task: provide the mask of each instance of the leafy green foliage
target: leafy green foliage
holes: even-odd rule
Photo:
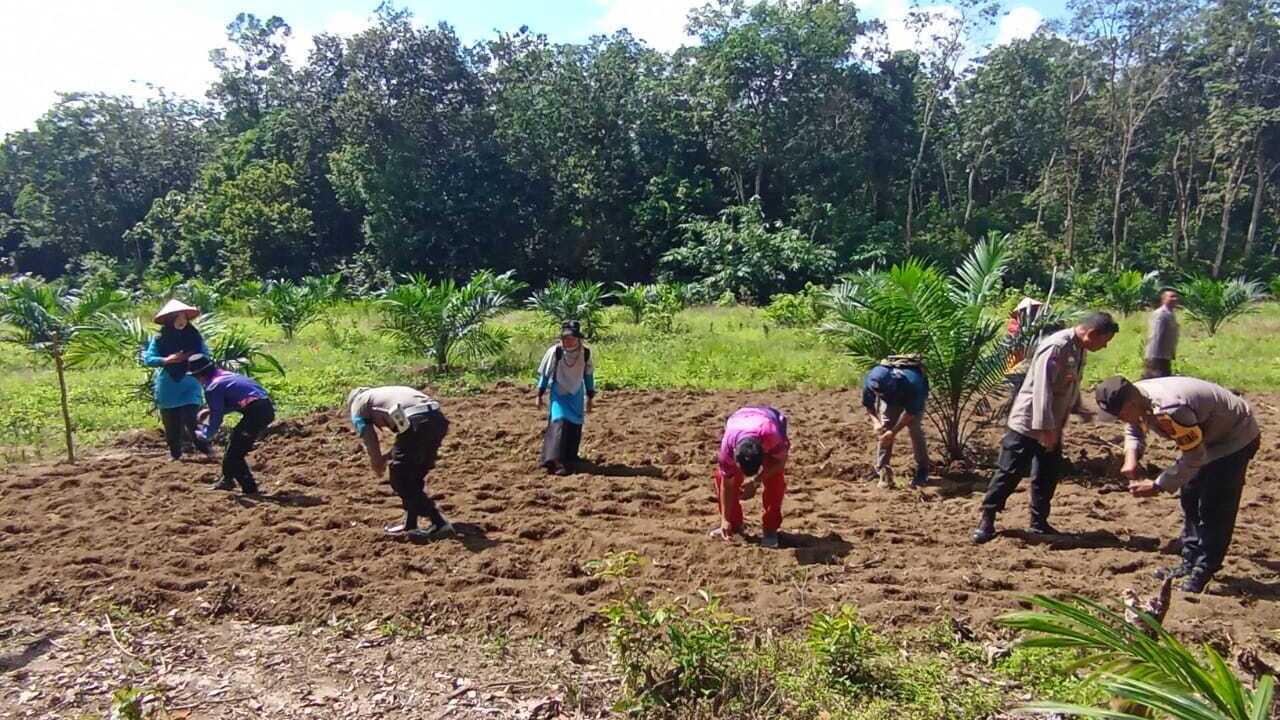
[[[757,303],[765,301],[776,292],[800,288],[809,280],[821,281],[830,276],[835,266],[834,251],[817,243],[796,229],[766,220],[758,203],[727,208],[717,220],[695,220],[682,226],[685,236],[683,245],[664,254],[661,263],[665,271],[675,277],[696,283],[713,297],[729,291],[741,299]]]
[[[106,313],[124,306],[129,300],[120,290],[104,288],[80,292],[26,278],[3,286],[3,294],[0,298],[0,326],[7,326],[8,330],[0,336],[1,340],[21,345],[34,353],[35,357],[50,360],[54,363],[59,385],[67,456],[69,461],[75,462],[72,425],[65,378],[66,360],[70,348],[80,335],[97,327]]]
[[[825,318],[826,312],[825,300],[826,294],[825,289],[808,283],[801,293],[781,293],[774,295],[764,310],[767,317],[781,327],[815,327]]]
[[[1280,299],[1280,275],[1275,275],[1270,282],[1268,288],[1270,294],[1273,299]]]
[[[1265,290],[1259,282],[1242,279],[1220,280],[1201,275],[1192,277],[1178,287],[1182,305],[1190,316],[1202,325],[1210,336],[1215,335],[1223,325],[1243,315],[1255,312],[1257,304],[1265,297]]]
[[[125,687],[112,692],[110,713],[107,720],[145,720],[143,710],[144,694],[140,689],[129,687]]]
[[[576,320],[581,323],[583,334],[589,339],[596,339],[605,327],[605,301],[609,297],[603,284],[598,282],[557,280],[542,290],[535,292],[527,303],[529,307],[541,313],[551,322],[557,326],[564,321]]]
[[[820,330],[841,344],[858,369],[867,370],[889,355],[914,354],[922,355],[930,385],[930,399],[926,413],[943,436],[945,453],[950,460],[962,458],[970,437],[979,427],[978,403],[1001,384],[1005,365],[1013,346],[1002,342],[1003,324],[989,313],[989,308],[998,302],[1006,256],[1003,240],[994,234],[977,245],[951,278],[944,277],[935,267],[914,259],[885,271],[859,275],[833,288],[828,295],[832,318]]]
[[[1086,654],[1083,664],[1091,669],[1108,693],[1158,716],[1190,720],[1256,720],[1270,716],[1274,691],[1274,678],[1266,676],[1251,691],[1208,643],[1201,649],[1205,659],[1196,656],[1149,615],[1141,614],[1138,624],[1094,601],[1082,598],[1058,600],[1038,595],[1030,600],[1037,610],[1012,614],[1001,619],[1002,624],[1032,634],[1023,643],[1029,647],[1070,649]],[[1046,703],[1027,708],[1039,712],[1103,718],[1117,716],[1109,709]]]
[[[651,286],[641,283],[628,284],[620,282],[616,284],[618,289],[611,294],[631,315],[632,323],[637,324],[642,322],[645,308],[649,301],[651,293]]]
[[[135,365],[155,331],[154,326],[146,324],[136,316],[117,313],[108,313],[101,316],[93,328],[82,334],[67,355],[67,367],[98,368]],[[257,378],[269,373],[284,375],[284,368],[277,358],[266,351],[266,345],[238,326],[225,324],[216,315],[206,314],[199,321],[199,328],[210,351],[210,356],[218,367]],[[155,402],[153,376],[154,370],[144,367],[135,388],[135,396],[153,407]]]
[[[876,641],[870,628],[860,619],[855,608],[845,604],[833,613],[816,613],[810,624],[807,641],[808,645],[831,680],[849,688],[857,688],[871,685],[877,681],[877,675],[872,662],[877,654]]]
[[[383,318],[382,331],[404,351],[431,357],[439,371],[445,370],[451,361],[477,359],[492,356],[502,351],[510,338],[503,329],[490,325],[489,321],[511,306],[512,299],[506,291],[511,288],[509,276],[479,273],[461,287],[450,279],[436,283],[421,275],[414,275],[390,289],[378,303]]]
[[[1154,271],[1144,274],[1136,269],[1110,274],[1106,281],[1105,294],[1108,307],[1126,316],[1137,311],[1154,298],[1159,273]]]
[[[318,319],[327,304],[326,298],[317,294],[317,290],[324,292],[327,288],[322,285],[300,285],[287,280],[267,282],[262,292],[254,302],[255,307],[264,319],[280,327],[286,340],[292,339],[297,332]]]

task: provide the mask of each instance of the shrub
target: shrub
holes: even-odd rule
[[[780,293],[773,296],[764,312],[773,322],[782,327],[813,327],[820,323],[825,315],[824,297],[825,289],[808,283],[803,292],[793,294]]]
[[[1007,360],[1015,346],[1001,341],[1004,326],[1000,318],[992,317],[991,308],[999,302],[1001,281],[1006,260],[1004,241],[994,234],[978,244],[952,277],[945,277],[935,267],[914,259],[884,271],[856,275],[827,293],[832,317],[820,330],[843,345],[856,365],[867,370],[889,355],[917,354],[923,357],[931,389],[926,414],[942,434],[947,459],[961,459],[972,433],[979,427],[978,401],[1001,385]]]
[[[670,283],[649,286],[647,299],[644,308],[644,322],[645,326],[656,332],[667,334],[677,331],[676,315],[685,307],[685,286]]]
[[[528,301],[528,306],[541,313],[549,320],[556,325],[569,320],[578,320],[581,324],[584,335],[589,339],[596,339],[605,326],[604,312],[607,295],[602,283],[585,281],[571,282],[564,280],[557,280],[546,288],[535,293]]]
[[[0,336],[0,340],[23,346],[40,359],[53,362],[59,386],[60,402],[68,461],[75,462],[72,420],[70,414],[65,372],[70,362],[69,354],[80,337],[98,327],[110,312],[121,309],[128,303],[128,297],[119,290],[103,288],[83,291],[70,290],[58,284],[44,283],[28,277],[6,285],[0,298],[0,323],[9,325],[9,332]]]
[[[612,296],[624,307],[630,312],[633,323],[640,324],[643,318],[645,307],[648,302],[651,291],[651,286],[640,283],[629,284],[617,282],[618,289],[613,292]]]
[[[808,633],[807,644],[832,682],[842,685],[846,690],[875,684],[876,678],[872,661],[877,652],[875,639],[869,627],[863,623],[852,606],[844,605],[832,614],[817,613],[811,622]]]
[[[1141,612],[1133,623],[1122,615],[1086,598],[1058,600],[1039,595],[1029,600],[1036,610],[1008,615],[1000,623],[1032,634],[1022,644],[1027,647],[1066,649],[1084,654],[1080,666],[1090,669],[1108,693],[1152,717],[1168,717],[1177,720],[1256,720],[1271,715],[1275,678],[1265,675],[1251,691],[1208,643],[1202,647],[1204,659],[1196,656],[1151,616]],[[1111,709],[1043,702],[1025,709],[1035,712],[1100,718],[1123,717]]]
[[[1276,275],[1271,280],[1268,288],[1272,299],[1280,300],[1280,275]]]
[[[511,296],[503,291],[510,288],[510,274],[498,276],[484,272],[475,274],[465,286],[446,280],[436,283],[421,275],[408,276],[407,281],[392,287],[377,304],[383,316],[382,331],[407,352],[427,356],[434,360],[437,371],[444,371],[451,361],[488,357],[501,352],[508,340],[508,335],[499,328],[489,327],[488,322],[511,306]]]
[[[796,229],[765,220],[758,202],[754,201],[747,205],[727,208],[717,220],[699,219],[681,226],[685,236],[683,244],[662,255],[660,266],[673,277],[694,282],[702,287],[709,297],[717,297],[728,292],[741,299],[760,304],[777,292],[800,288],[807,280],[826,281],[835,267],[835,253],[828,247],[817,243]]]
[[[1126,316],[1141,309],[1155,296],[1159,274],[1155,271],[1145,274],[1135,270],[1117,272],[1106,277],[1104,288],[1105,299],[1108,307]]]
[[[264,320],[280,327],[286,340],[292,339],[298,331],[315,321],[326,307],[326,301],[315,294],[315,288],[296,284],[288,280],[281,280],[268,282],[254,304]]]
[[[1192,277],[1178,287],[1182,305],[1188,314],[1203,326],[1211,337],[1225,324],[1233,319],[1256,311],[1256,306],[1266,295],[1261,283],[1244,279],[1220,280],[1201,275]]]

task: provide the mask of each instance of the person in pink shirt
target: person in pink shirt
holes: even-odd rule
[[[782,504],[786,489],[785,466],[790,447],[787,435],[787,417],[779,410],[765,406],[750,406],[739,409],[729,417],[718,455],[718,465],[715,475],[715,485],[721,518],[720,526],[710,532],[712,536],[730,542],[741,535],[744,523],[741,499],[754,496],[756,482],[763,486],[762,547],[778,548],[778,531],[782,522]],[[748,476],[756,480],[746,481]]]

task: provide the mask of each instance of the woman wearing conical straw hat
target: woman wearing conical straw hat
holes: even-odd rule
[[[184,436],[201,452],[208,456],[211,452],[211,445],[196,435],[197,415],[203,401],[203,392],[200,383],[188,374],[188,359],[195,354],[209,355],[209,351],[201,334],[192,321],[201,314],[198,309],[172,298],[160,310],[153,319],[161,328],[142,353],[142,361],[146,366],[157,368],[154,380],[155,401],[161,417],[171,458],[176,461],[182,457]]]

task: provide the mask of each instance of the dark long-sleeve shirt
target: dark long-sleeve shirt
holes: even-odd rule
[[[216,370],[205,388],[205,397],[209,411],[208,425],[199,433],[204,439],[212,438],[220,427],[227,412],[240,412],[247,405],[257,400],[269,397],[267,391],[255,381],[245,376],[222,370]]]
[[[901,407],[908,413],[914,416],[923,415],[930,388],[924,372],[914,368],[894,368],[878,365],[869,372],[864,380],[862,403],[868,411],[876,412],[877,394],[888,405]]]

